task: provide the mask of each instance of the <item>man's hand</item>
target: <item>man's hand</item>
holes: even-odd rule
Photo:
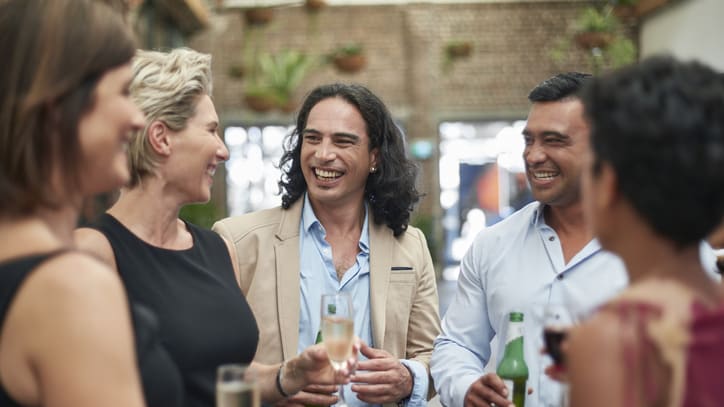
[[[363,342],[360,351],[368,360],[359,362],[358,371],[365,371],[358,374],[354,374],[351,379],[353,383],[351,389],[356,393],[358,398],[362,401],[373,404],[394,403],[409,396],[412,390],[413,382],[410,372],[398,359],[386,351],[372,348]]]
[[[338,386],[334,385],[309,385],[302,390],[302,391],[287,399],[281,401],[276,404],[277,407],[293,407],[316,406],[328,406],[337,403],[338,397],[334,393],[338,390]]]
[[[465,407],[487,407],[494,405],[497,407],[515,407],[507,398],[508,391],[502,379],[494,373],[487,373],[474,382],[467,391],[464,402]]]

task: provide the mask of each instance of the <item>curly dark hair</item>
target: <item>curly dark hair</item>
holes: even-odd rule
[[[657,233],[671,240],[679,247],[695,244],[709,234],[721,221],[724,210],[724,76],[697,62],[680,62],[668,56],[657,56],[592,81],[583,88],[582,96],[587,116],[591,123],[591,145],[596,157],[593,166],[594,174],[599,173],[603,162],[609,163],[617,174],[620,191],[632,204],[635,209]]]
[[[579,92],[583,86],[592,76],[592,74],[576,72],[568,72],[558,74],[542,82],[532,89],[528,96],[528,100],[533,103],[542,102],[551,102],[560,100],[571,97],[577,97]]]
[[[368,176],[365,189],[365,197],[372,211],[375,224],[385,224],[392,229],[395,236],[402,234],[407,228],[412,210],[421,197],[415,185],[418,170],[416,165],[407,158],[405,151],[404,137],[401,131],[394,122],[390,113],[382,101],[363,85],[334,83],[320,86],[311,91],[305,99],[296,120],[296,127],[287,137],[284,143],[284,153],[279,164],[282,174],[279,186],[282,193],[282,208],[287,209],[307,191],[307,185],[301,169],[300,158],[303,139],[301,135],[306,126],[309,113],[316,104],[328,98],[341,98],[357,108],[366,124],[370,151],[375,148],[379,148],[379,153],[376,171]]]

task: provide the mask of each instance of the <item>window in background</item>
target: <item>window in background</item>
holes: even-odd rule
[[[522,155],[524,144],[521,132],[525,124],[523,120],[501,121],[461,122],[444,122],[440,124],[440,160],[439,164],[440,202],[443,212],[443,225],[445,237],[445,252],[443,278],[456,280],[459,270],[459,262],[477,234],[484,228],[497,222],[532,200],[525,178]]]
[[[277,206],[281,204],[281,198],[278,185],[281,173],[278,167],[279,161],[283,153],[283,142],[286,135],[292,130],[294,126],[266,125],[244,127],[240,126],[229,126],[225,128],[225,141],[230,153],[230,159],[226,162],[227,190],[227,203],[230,217],[236,215]]]

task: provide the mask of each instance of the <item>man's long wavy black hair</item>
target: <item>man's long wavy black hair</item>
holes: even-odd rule
[[[307,189],[307,185],[302,173],[300,161],[302,143],[303,139],[301,135],[307,124],[307,119],[312,108],[321,101],[330,98],[341,98],[357,108],[366,124],[370,151],[375,148],[379,149],[376,171],[368,176],[365,191],[365,197],[373,214],[374,223],[385,224],[392,229],[395,236],[402,234],[407,228],[412,210],[421,197],[415,186],[417,166],[406,157],[404,141],[401,130],[397,127],[384,103],[368,89],[361,85],[336,83],[316,87],[306,98],[298,114],[295,128],[286,139],[284,145],[284,153],[279,164],[282,171],[282,176],[279,184],[282,195],[282,208],[287,209],[302,196]]]

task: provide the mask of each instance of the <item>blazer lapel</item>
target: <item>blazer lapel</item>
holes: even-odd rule
[[[278,232],[276,236],[278,240],[274,247],[275,255],[277,291],[277,303],[279,327],[282,341],[282,358],[287,359],[293,357],[297,354],[300,307],[299,245],[299,225],[301,218],[301,211],[304,200],[300,198],[288,209],[283,212]]]
[[[380,225],[374,224],[372,217],[369,217],[370,249],[370,296],[371,316],[374,345],[375,348],[383,348],[384,344],[386,317],[385,313],[389,286],[390,271],[392,264],[393,250],[395,243],[391,230],[385,225]]]

